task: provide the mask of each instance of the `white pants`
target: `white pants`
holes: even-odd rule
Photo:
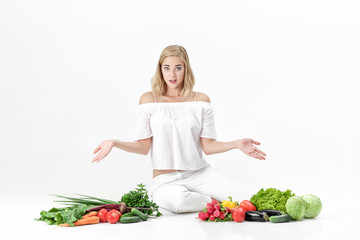
[[[229,196],[233,196],[233,201],[242,201],[249,197],[245,192],[243,186],[218,172],[210,166],[209,166],[202,169],[193,171],[191,170],[178,171],[166,174],[163,174],[153,178],[151,186],[149,188],[149,193],[153,201],[160,207],[175,213],[196,212],[201,210],[214,198],[220,201],[227,200]]]

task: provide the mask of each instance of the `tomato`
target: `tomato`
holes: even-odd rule
[[[108,210],[107,210],[104,208],[100,210],[97,215],[100,219],[100,222],[107,222],[106,217],[106,216],[108,212]]]
[[[236,208],[238,209],[233,209],[232,216],[233,220],[236,222],[240,222],[244,221],[245,217],[245,213],[243,209],[241,208]]]
[[[247,200],[245,200],[240,203],[240,207],[246,212],[247,211],[256,211],[256,207],[249,201]]]
[[[110,211],[106,214],[106,219],[109,223],[114,224],[116,224],[119,220],[122,214],[118,211],[118,210],[114,209]]]

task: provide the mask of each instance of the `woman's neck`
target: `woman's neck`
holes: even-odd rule
[[[169,87],[164,95],[165,96],[171,98],[177,98],[181,97],[181,93],[182,89],[169,89]]]

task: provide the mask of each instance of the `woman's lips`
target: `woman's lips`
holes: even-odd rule
[[[174,84],[178,81],[176,80],[170,80],[169,79],[170,83]]]

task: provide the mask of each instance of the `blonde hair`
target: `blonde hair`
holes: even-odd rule
[[[165,58],[171,56],[176,56],[181,58],[184,64],[185,70],[183,85],[183,88],[180,94],[183,97],[188,98],[193,89],[195,82],[194,76],[191,68],[188,55],[184,47],[177,45],[170,45],[165,48],[162,52],[159,59],[157,66],[156,72],[151,81],[152,90],[154,94],[158,97],[165,94],[167,89],[167,85],[162,75],[161,66]]]

